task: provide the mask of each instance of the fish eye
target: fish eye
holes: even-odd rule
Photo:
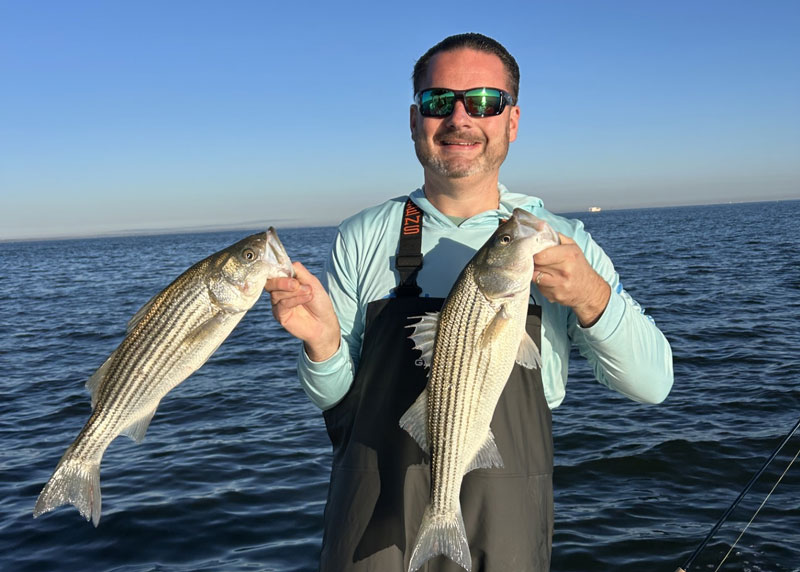
[[[242,252],[242,256],[244,260],[248,261],[252,261],[256,259],[256,255],[254,251],[252,249],[248,248]]]
[[[505,234],[500,237],[500,243],[505,245],[510,243],[512,239],[510,235],[506,234]]]

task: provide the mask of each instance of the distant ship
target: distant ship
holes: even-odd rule
[[[601,207],[597,206],[593,206],[589,208],[589,212],[599,212],[603,209]]]

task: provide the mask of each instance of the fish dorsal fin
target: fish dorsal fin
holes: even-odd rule
[[[127,436],[134,440],[137,444],[142,442],[154,414],[155,414],[156,408],[154,408],[126,427],[121,433],[122,434]]]
[[[399,422],[400,427],[409,433],[409,434],[426,454],[430,454],[430,450],[427,427],[427,389],[426,387],[411,406],[401,418]]]
[[[473,470],[481,468],[503,468],[504,464],[501,456],[497,447],[493,433],[490,428],[486,439],[465,471],[465,474]]]
[[[91,404],[93,410],[96,403],[99,390],[105,378],[111,363],[115,357],[116,351],[115,349],[111,354],[95,373],[88,380],[85,385],[89,391],[91,396]]]
[[[485,328],[481,336],[481,343],[483,347],[490,345],[494,340],[498,338],[500,334],[510,321],[511,317],[506,307],[506,304],[502,304],[495,315]]]
[[[409,319],[419,319],[419,321],[405,327],[415,329],[409,337],[414,343],[414,349],[421,351],[421,358],[426,368],[430,368],[432,361],[433,349],[439,321],[439,312],[427,312],[424,316],[411,316]]]
[[[531,337],[525,332],[520,344],[515,362],[528,369],[541,369],[541,358],[539,350]]]
[[[156,299],[162,293],[160,292],[155,295],[137,311],[127,324],[127,333],[130,333],[149,311],[153,305]]]

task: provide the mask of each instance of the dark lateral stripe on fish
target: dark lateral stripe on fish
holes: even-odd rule
[[[153,318],[162,324],[141,324],[140,331],[146,331],[149,336],[131,340],[119,362],[114,369],[115,379],[121,379],[133,372],[134,376],[143,378],[143,384],[148,380],[156,384],[161,381],[163,372],[171,367],[168,358],[173,356],[179,345],[174,344],[175,340],[183,337],[186,331],[200,322],[194,314],[196,302],[202,298],[202,292],[198,292],[196,288],[172,289],[159,306],[162,314]],[[131,384],[125,389],[129,390],[116,398],[127,402],[133,393],[141,394],[150,390],[152,386]]]
[[[196,289],[179,290],[176,292],[183,295],[177,301],[173,300],[175,292],[163,302],[167,309],[158,321],[166,322],[155,327],[146,328],[150,336],[140,339],[130,350],[131,363],[120,363],[121,376],[132,375],[142,379],[139,385],[131,385],[128,392],[118,397],[126,403],[133,398],[131,394],[147,395],[163,380],[164,374],[170,370],[179,357],[175,355],[182,345],[173,343],[178,339],[183,338],[186,332],[201,322],[197,315],[197,300],[202,302],[201,295]]]
[[[98,524],[101,512],[101,496],[99,478],[100,463],[107,446],[122,432],[138,441],[142,439],[161,399],[204,363],[227,337],[243,316],[257,302],[267,278],[292,275],[291,261],[271,228],[267,233],[254,234],[204,259],[185,271],[134,315],[125,337],[87,383],[92,393],[92,413],[75,440],[67,449],[38,497],[33,513],[35,517],[68,503],[76,506],[82,515]]]
[[[442,383],[433,387],[437,397],[444,404],[438,411],[443,415],[436,420],[432,434],[438,436],[435,464],[448,468],[448,472],[441,474],[441,481],[434,485],[435,496],[432,500],[435,506],[442,507],[460,489],[465,460],[456,457],[464,451],[463,444],[469,440],[465,427],[480,397],[479,387],[474,383],[468,392],[454,384],[448,388]],[[466,379],[475,375],[473,368],[476,364],[476,339],[466,340],[456,335],[445,335],[441,338],[444,345],[440,350],[452,355],[460,356],[460,359],[442,363],[442,375],[453,379]],[[454,308],[450,316],[452,320],[450,331],[455,333],[465,331],[474,334],[472,324],[478,323],[482,308],[482,302],[476,290],[475,295],[458,299],[464,306]],[[453,447],[454,442],[459,446]]]
[[[147,328],[149,335],[145,337],[138,336],[124,341],[108,370],[103,385],[99,388],[98,403],[104,403],[103,411],[98,411],[96,415],[107,418],[100,422],[87,425],[87,435],[96,436],[98,440],[87,439],[78,442],[75,453],[83,457],[92,457],[98,448],[89,446],[108,442],[137,418],[129,413],[147,414],[140,410],[143,403],[131,409],[134,402],[151,393],[152,387],[163,381],[163,373],[170,370],[179,357],[174,355],[181,346],[174,344],[174,340],[183,336],[185,330],[200,323],[199,306],[207,306],[203,299],[204,290],[196,288],[183,288],[189,280],[182,280],[180,284],[166,292],[157,309],[163,313],[152,318],[163,323],[157,328]],[[136,379],[136,383],[121,383],[120,380]],[[136,327],[142,331],[145,324]]]

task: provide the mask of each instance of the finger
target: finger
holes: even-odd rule
[[[306,306],[313,298],[313,293],[307,293],[309,294],[293,296],[277,299],[271,299],[272,308],[280,313],[284,313],[299,306]]]
[[[283,290],[276,290],[270,291],[270,298],[273,303],[277,303],[294,298],[310,299],[313,295],[313,291],[311,287],[307,285],[299,285],[297,289],[291,291]]]
[[[571,238],[567,236],[560,233],[558,233],[559,238],[562,245],[565,244],[576,244],[575,241]]]
[[[271,293],[276,291],[293,292],[300,288],[301,285],[299,281],[293,278],[283,277],[279,277],[277,278],[272,278],[267,280],[264,287],[266,291]]]
[[[563,255],[559,253],[560,245],[556,245],[547,248],[534,255],[534,266],[547,266],[558,263],[562,259]]]
[[[541,286],[543,281],[551,275],[539,270],[535,270],[533,276],[533,280],[532,280],[537,287]]]
[[[294,262],[293,266],[295,273],[295,279],[302,284],[308,284],[315,285],[319,283],[319,281],[302,263],[298,262]]]
[[[537,253],[534,257],[534,262],[535,266],[546,267],[559,267],[565,263],[583,256],[582,252],[575,242],[570,238],[563,235],[559,235],[565,239],[561,244],[549,247]]]
[[[282,299],[278,301],[271,299],[271,309],[274,316],[284,327],[287,327],[288,321],[297,319],[301,315],[308,316],[308,305],[313,297],[311,294],[306,297],[296,296]],[[300,314],[296,314],[299,310]]]
[[[301,286],[306,284],[314,288],[321,287],[321,284],[317,278],[306,269],[302,263],[296,261],[292,263],[294,273],[294,277],[284,277],[272,278],[268,280],[265,285],[265,290],[271,293],[275,291],[279,291],[294,292],[301,288]]]
[[[559,237],[562,243],[547,247],[534,255],[534,263],[538,265],[547,265],[559,262],[563,257],[563,247],[566,245],[575,243],[569,238],[559,233]]]

